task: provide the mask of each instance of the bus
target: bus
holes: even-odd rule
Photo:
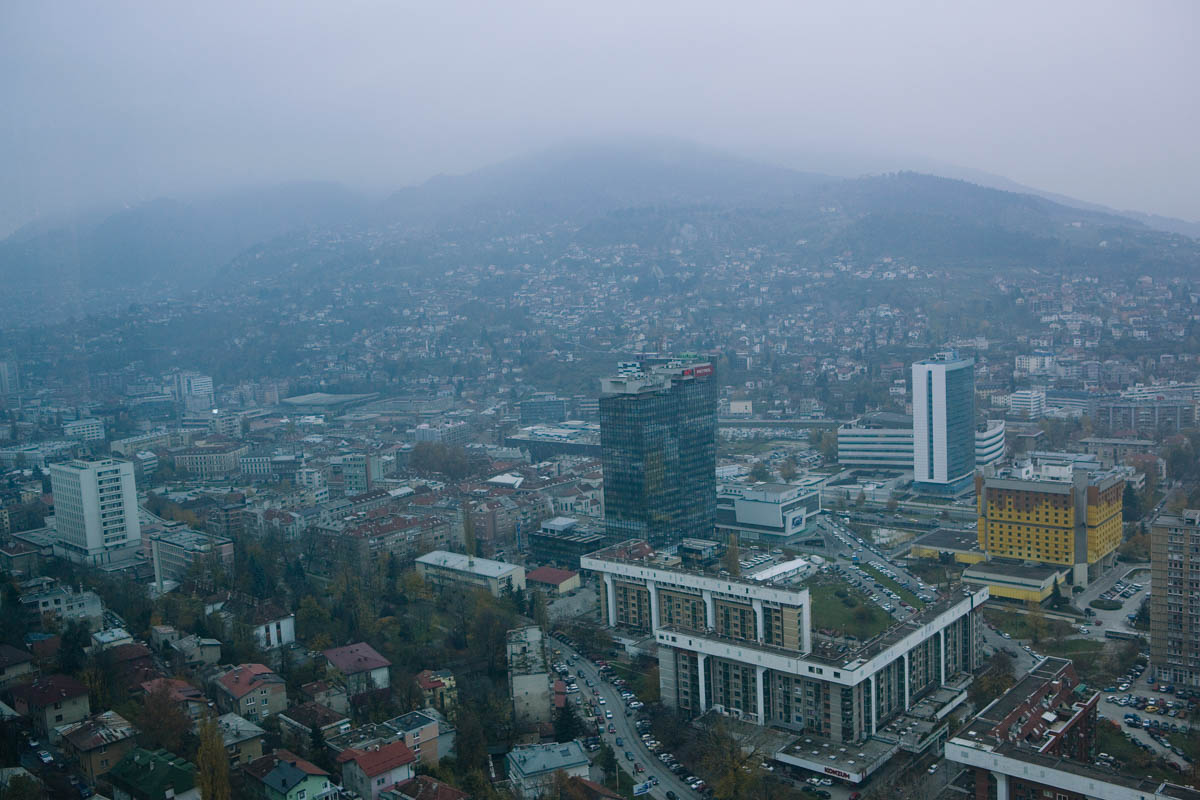
[[[1118,630],[1108,629],[1104,631],[1105,638],[1120,640],[1134,640],[1142,638],[1141,634]]]

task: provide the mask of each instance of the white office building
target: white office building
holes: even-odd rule
[[[970,489],[975,467],[974,361],[950,351],[913,364],[912,371],[913,381],[914,489],[927,494],[954,495]]]
[[[76,460],[49,466],[55,505],[57,540],[54,548],[56,555],[80,563],[99,565],[123,561],[137,555],[142,543],[133,463],[121,460],[105,458],[92,460]]]
[[[97,419],[87,418],[62,423],[63,433],[66,438],[87,441],[103,441],[105,437],[105,428],[103,422]]]
[[[1005,445],[1006,425],[1003,420],[988,420],[983,429],[975,431],[975,459],[977,466],[985,466],[1002,460],[1005,454]]]
[[[769,547],[793,545],[807,536],[808,521],[820,512],[820,493],[813,489],[790,484],[770,483],[749,484],[726,482],[718,485],[716,527],[730,542],[735,535],[742,543],[759,543]]]
[[[181,371],[174,374],[171,389],[177,401],[183,404],[188,411],[199,412],[207,412],[211,410],[214,404],[214,385],[211,376],[203,375],[193,371]]]
[[[1012,393],[1010,397],[1010,408],[1011,416],[1017,419],[1029,421],[1041,420],[1046,414],[1046,396],[1044,390],[1028,390],[1019,390]]]
[[[847,466],[872,467],[894,470],[909,470],[913,468],[913,419],[905,415],[877,411],[839,427],[837,432],[838,463]]]

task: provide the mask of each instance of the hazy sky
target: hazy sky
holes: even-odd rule
[[[129,201],[205,188],[318,177],[380,189],[415,182],[440,172],[459,172],[568,139],[629,134],[682,137],[754,157],[818,169],[927,167],[930,161],[996,173],[1029,185],[1109,205],[1200,220],[1200,2],[1065,2],[804,2],[605,0],[453,2],[179,2],[101,3],[6,0],[0,6],[0,230],[66,206]]]

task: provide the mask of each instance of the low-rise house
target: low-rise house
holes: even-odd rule
[[[213,679],[216,703],[222,713],[233,713],[255,722],[263,720],[287,707],[286,682],[264,664],[242,664],[219,673]]]
[[[542,566],[526,574],[526,585],[531,588],[537,588],[552,595],[565,595],[580,588],[581,582],[579,573],[550,566]]]
[[[196,769],[195,765],[164,750],[150,751],[140,748],[134,748],[109,771],[107,778],[113,788],[113,800],[120,800],[202,800],[200,791],[196,784]]]
[[[201,691],[183,679],[157,678],[140,684],[145,695],[165,688],[171,700],[182,707],[188,717],[194,722],[200,720],[205,714],[210,704],[208,700]]]
[[[223,609],[223,616],[248,624],[258,644],[263,650],[270,651],[295,643],[295,616],[272,602],[255,600],[239,596],[226,603]]]
[[[301,688],[302,695],[308,700],[316,702],[331,709],[336,712],[344,714],[349,713],[349,703],[348,696],[344,687],[321,680],[304,684]]]
[[[171,643],[178,641],[181,637],[180,632],[172,626],[168,625],[152,625],[150,632],[150,643],[152,648],[159,652],[164,652]]]
[[[15,684],[33,680],[34,674],[33,654],[7,644],[0,644],[0,690]]]
[[[376,689],[390,688],[390,662],[366,643],[361,642],[355,644],[323,651],[331,676],[346,686],[347,693],[352,696]]]
[[[169,650],[175,660],[180,664],[190,669],[198,669],[208,665],[219,664],[221,657],[221,642],[213,638],[203,638],[197,635],[193,634],[170,643]]]
[[[148,647],[138,642],[131,642],[118,645],[109,649],[105,655],[115,681],[128,691],[133,691],[142,683],[163,676],[154,661],[152,653]]]
[[[90,714],[89,692],[86,686],[67,675],[55,674],[9,689],[13,708],[18,713],[31,719],[34,730],[39,736],[46,737],[56,728],[83,720]]]
[[[576,797],[586,800],[622,800],[622,795],[603,785],[581,777],[570,777],[567,782],[571,797]]]
[[[469,794],[455,787],[438,780],[428,775],[419,775],[387,789],[380,795],[381,800],[470,800]]]
[[[262,756],[265,730],[252,722],[236,714],[228,713],[217,718],[217,727],[222,737],[231,768],[246,764]]]
[[[397,783],[411,779],[417,757],[402,740],[375,746],[368,750],[346,749],[338,755],[337,760],[342,766],[342,787],[366,800],[377,800],[384,789]]]
[[[564,772],[568,778],[574,777],[587,778],[589,761],[581,745],[577,740],[560,744],[541,744],[514,747],[507,756],[507,771],[511,790],[518,799],[529,800],[543,796],[551,786],[557,772]]]
[[[91,630],[98,630],[103,623],[104,607],[98,595],[92,591],[76,591],[49,578],[39,578],[23,583],[19,602],[29,616],[38,622],[46,616],[63,621],[76,620],[88,623]]]
[[[88,780],[94,785],[98,777],[107,773],[130,751],[134,749],[137,730],[126,720],[114,711],[106,711],[58,730],[62,749],[67,755],[77,761]]]
[[[352,723],[348,717],[314,701],[309,701],[289,708],[278,715],[284,742],[294,746],[304,746],[312,741],[314,729],[319,731],[324,740],[349,731]]]
[[[409,748],[427,765],[436,765],[439,760],[439,722],[435,717],[414,710],[391,720],[384,724],[394,729]]]
[[[122,628],[112,628],[94,632],[91,637],[92,647],[94,651],[103,651],[124,644],[129,644],[133,643],[133,638],[129,632]]]
[[[452,715],[456,709],[457,703],[457,689],[455,675],[449,670],[424,670],[416,674],[416,679],[423,696],[424,705],[436,709],[443,714]]]
[[[332,782],[329,773],[289,751],[281,749],[247,764],[243,769],[246,779],[246,791],[260,800],[320,800],[338,795],[341,789]]]
[[[39,550],[28,543],[13,539],[0,548],[0,570],[14,576],[27,577],[37,575],[39,570]],[[5,513],[0,509],[0,514]]]

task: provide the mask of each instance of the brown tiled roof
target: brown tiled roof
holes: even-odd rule
[[[42,708],[53,703],[88,695],[88,688],[75,679],[63,674],[55,674],[36,680],[30,684],[14,687],[10,691],[14,699],[19,699],[32,708]]]
[[[240,699],[253,690],[265,684],[282,684],[283,680],[268,667],[262,664],[244,664],[235,667],[218,678],[218,683],[236,699]]]
[[[415,800],[464,800],[470,797],[468,793],[427,775],[421,775],[396,784],[391,789]]]
[[[404,741],[398,740],[391,743],[374,747],[368,750],[358,750],[354,748],[348,748],[338,755],[337,759],[338,763],[354,761],[367,777],[376,777],[395,768],[415,761],[416,757]]]
[[[391,666],[391,662],[378,653],[367,643],[362,642],[338,648],[323,651],[327,661],[346,676],[374,670],[378,668]]]
[[[33,655],[26,651],[7,644],[0,644],[0,670],[19,664],[29,662],[33,660]]]

